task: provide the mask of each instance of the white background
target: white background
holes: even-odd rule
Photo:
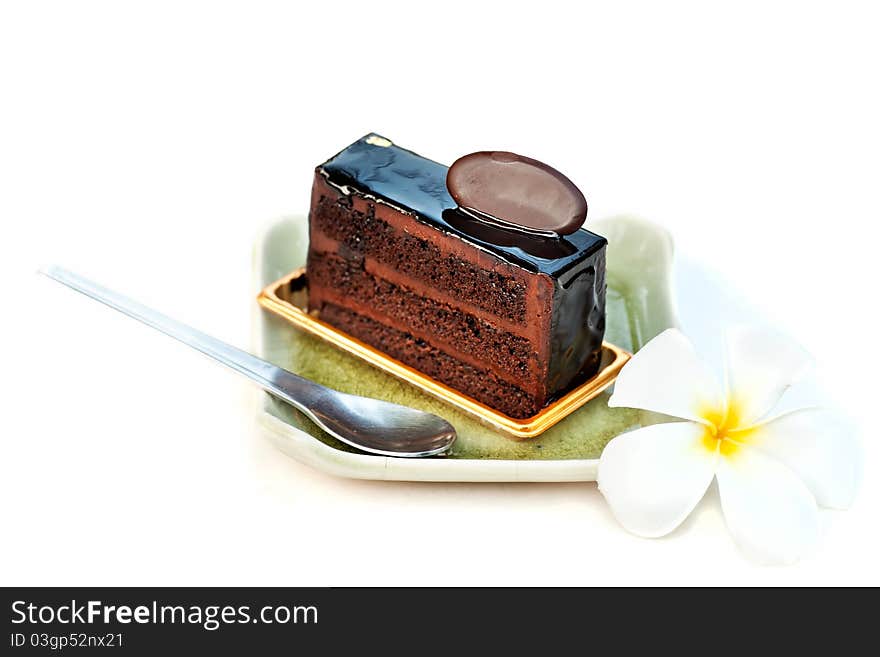
[[[600,4],[542,2],[318,3],[4,2],[0,7],[0,279],[2,307],[0,377],[0,583],[29,585],[638,584],[880,584],[878,573],[877,320],[878,204],[878,19],[867,3]],[[348,481],[316,472],[276,452],[254,426],[251,384],[165,337],[35,274],[38,266],[59,262],[236,344],[248,345],[254,301],[250,276],[251,244],[259,228],[279,214],[306,212],[313,166],[370,130],[446,164],[469,151],[491,148],[521,152],[556,165],[586,190],[592,218],[630,211],[669,227],[681,250],[710,264],[816,356],[820,376],[840,405],[860,423],[866,453],[865,484],[851,511],[823,514],[823,537],[815,552],[791,568],[761,568],[741,558],[725,530],[716,499],[709,497],[683,528],[664,540],[635,539],[616,525],[594,484],[453,485]]]

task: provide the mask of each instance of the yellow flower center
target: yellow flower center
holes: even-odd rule
[[[723,456],[729,457],[734,455],[740,448],[749,431],[740,429],[741,417],[740,407],[734,399],[729,399],[726,408],[720,409],[708,407],[701,410],[700,416],[710,424],[705,429],[701,440],[705,448],[712,452],[718,452]]]

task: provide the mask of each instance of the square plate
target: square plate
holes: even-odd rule
[[[258,302],[263,308],[280,316],[296,327],[318,337],[391,375],[403,380],[431,395],[466,412],[515,439],[526,439],[538,436],[595,397],[612,384],[618,373],[631,354],[610,343],[604,343],[599,371],[592,377],[584,381],[531,417],[519,419],[508,416],[396,360],[379,350],[322,321],[315,315],[307,312],[308,281],[305,267],[298,269],[265,287],[258,296]]]
[[[418,459],[405,459],[362,454],[330,437],[292,407],[262,394],[257,419],[275,445],[287,454],[324,472],[352,478],[418,481],[589,481],[595,479],[598,457],[606,443],[617,434],[657,420],[633,410],[607,407],[608,389],[536,437],[519,442],[461,409],[442,401],[307,332],[294,329],[287,319],[266,311],[255,303],[253,352],[267,360],[320,383],[342,391],[392,401],[440,415],[456,427],[458,439],[447,456]],[[660,331],[677,324],[671,290],[672,243],[668,233],[654,224],[630,218],[619,218],[590,223],[590,229],[608,238],[606,340],[632,353]],[[255,245],[254,294],[305,264],[308,243],[307,222],[303,216],[274,221],[260,234]]]

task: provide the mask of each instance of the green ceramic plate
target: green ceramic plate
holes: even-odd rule
[[[342,391],[396,402],[438,414],[454,424],[459,437],[448,456],[423,459],[399,459],[362,454],[329,436],[292,407],[263,394],[258,417],[278,446],[290,455],[326,471],[344,476],[380,479],[466,481],[535,481],[592,480],[595,476],[596,460],[610,438],[650,420],[629,409],[609,409],[607,391],[536,438],[518,443],[448,405],[310,335],[299,332],[283,320],[257,308],[256,350],[263,358],[317,382]],[[608,288],[606,340],[634,352],[653,336],[676,323],[671,293],[672,240],[667,232],[653,224],[631,218],[621,217],[589,224],[590,229],[608,238],[607,273]],[[274,223],[260,236],[255,246],[256,289],[260,289],[306,262],[307,227],[305,218],[286,218]]]

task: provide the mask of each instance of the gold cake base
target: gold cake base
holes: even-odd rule
[[[427,393],[472,415],[518,440],[536,437],[594,398],[612,384],[631,354],[612,344],[604,342],[599,370],[595,375],[550,403],[537,414],[525,419],[512,418],[475,400],[452,388],[435,380],[328,324],[307,312],[308,288],[305,268],[300,268],[264,288],[258,296],[258,303],[264,308],[288,321],[296,327],[320,338],[382,370],[415,386]]]

